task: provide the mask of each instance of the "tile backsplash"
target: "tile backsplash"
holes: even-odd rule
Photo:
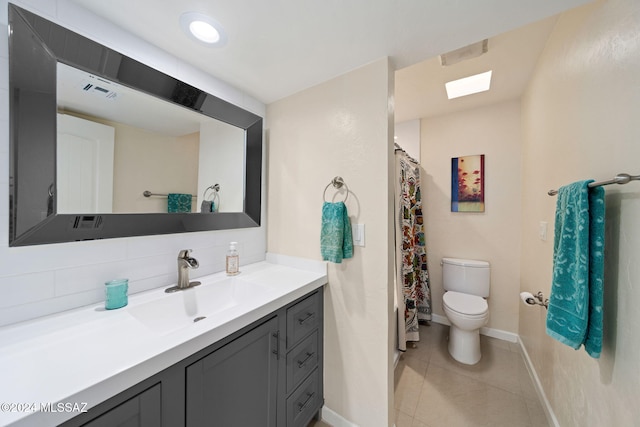
[[[174,235],[127,238],[14,248],[2,247],[0,251],[2,262],[0,274],[0,326],[103,301],[104,297],[104,282],[116,278],[129,278],[129,294],[169,285],[177,281],[177,256],[180,249],[193,249],[192,255],[199,261],[200,267],[190,272],[192,278],[223,271],[228,242],[232,240],[238,240],[242,265],[265,259],[265,240],[262,228],[250,229],[192,233]]]
[[[264,260],[266,248],[266,226],[256,228],[89,241],[13,248],[8,247],[9,103],[7,32],[1,31],[0,39],[0,325],[6,325],[102,301],[104,297],[104,282],[116,278],[125,277],[129,279],[129,292],[134,293],[158,287],[168,286],[177,281],[177,255],[180,249],[193,249],[192,255],[199,261],[200,267],[190,273],[194,278],[224,270],[225,255],[229,241],[238,241],[242,264]],[[122,52],[264,117],[264,105],[236,89],[185,64],[168,54],[88,12],[69,0],[22,0],[14,3]],[[0,0],[0,19],[3,26],[7,26],[7,0]]]

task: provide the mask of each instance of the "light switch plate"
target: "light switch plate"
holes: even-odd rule
[[[540,240],[545,241],[547,240],[547,225],[548,223],[544,221],[540,221],[539,224],[539,236]]]
[[[364,247],[365,245],[365,225],[363,224],[354,224],[352,228],[352,230],[353,242],[354,246],[360,246]]]

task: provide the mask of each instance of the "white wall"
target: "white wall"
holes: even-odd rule
[[[543,242],[537,238],[538,221],[548,221],[552,231],[556,198],[547,196],[547,190],[582,179],[606,180],[621,172],[640,174],[640,125],[638,119],[640,108],[640,3],[635,0],[610,0],[597,2],[561,15],[544,51],[523,102],[523,147],[522,228],[522,290],[549,292],[552,268],[553,238]],[[606,186],[606,221],[603,354],[599,360],[592,359],[582,350],[576,351],[551,339],[545,332],[545,309],[521,307],[519,333],[532,360],[560,426],[636,426],[640,417],[640,361],[640,207],[640,182],[632,182],[625,186]]]
[[[424,198],[428,262],[432,291],[433,313],[445,316],[442,306],[443,289],[441,259],[445,257],[486,260],[491,263],[491,289],[488,301],[490,316],[487,327],[516,333],[518,320],[520,245],[521,138],[520,101],[514,100],[493,105],[421,120],[421,140],[422,152],[421,163],[426,172]],[[485,153],[485,213],[451,212],[451,158]]]
[[[392,309],[393,294],[392,201],[391,181],[393,124],[390,115],[389,102],[393,75],[385,58],[269,105],[268,110],[268,249],[272,252],[320,260],[320,232],[323,191],[332,178],[338,175],[343,177],[350,191],[346,204],[352,223],[364,223],[366,227],[366,247],[355,247],[353,258],[328,267],[328,285],[325,292],[324,377],[325,406],[350,422],[360,426],[374,427],[394,425],[392,331],[395,324]],[[330,201],[336,193],[332,186],[326,193]]]
[[[240,242],[241,262],[264,260],[266,244],[266,226],[249,229],[116,239],[14,248],[8,248],[8,166],[9,162],[8,53],[7,31],[0,31],[0,296],[0,326],[101,301],[104,297],[103,282],[116,277],[129,277],[131,293],[174,283],[177,275],[176,258],[179,250],[192,247],[193,254],[200,262],[200,268],[193,273],[194,277],[224,270],[224,256],[230,240]],[[262,116],[266,113],[264,105],[232,87],[196,69],[80,8],[70,0],[22,0],[15,3],[175,77]],[[7,0],[0,0],[0,25],[7,27]]]
[[[394,131],[394,140],[408,155],[417,160],[421,158],[420,127],[420,119],[416,119],[395,124]]]
[[[201,124],[199,151],[200,149],[200,161],[198,171],[198,210],[206,187],[216,184],[220,184],[219,198],[216,202],[219,212],[242,212],[244,208],[244,198],[245,190],[244,169],[236,166],[244,163],[246,153],[245,132],[241,129],[216,120]],[[214,194],[210,189],[207,193],[207,199],[211,200]]]

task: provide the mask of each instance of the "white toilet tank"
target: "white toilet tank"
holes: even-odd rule
[[[490,289],[490,264],[485,261],[449,258],[442,258],[443,274],[443,286],[446,291],[452,291],[484,297],[488,297]]]

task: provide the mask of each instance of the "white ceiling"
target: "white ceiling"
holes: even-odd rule
[[[391,57],[398,70],[442,53],[519,27],[587,2],[587,0],[269,0],[72,0],[82,6],[198,68],[240,89],[267,104],[386,56]],[[228,36],[228,42],[223,48],[209,48],[196,43],[181,32],[179,16],[185,11],[197,11],[211,16],[222,24]]]

